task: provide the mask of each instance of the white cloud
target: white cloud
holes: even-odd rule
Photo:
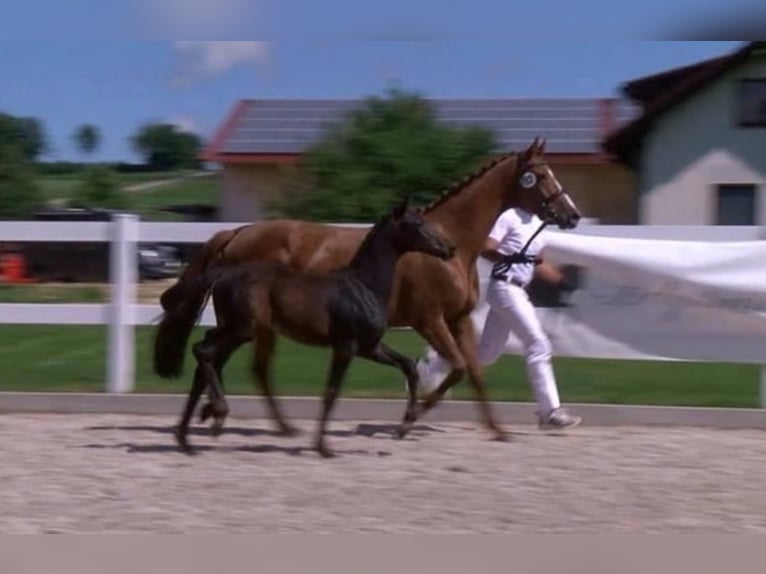
[[[171,80],[172,84],[177,86],[186,85],[205,76],[210,76],[220,74],[236,66],[249,63],[261,67],[268,63],[270,53],[271,43],[264,41],[180,41],[174,43],[174,48],[181,58]]]
[[[198,125],[193,118],[186,116],[182,116],[170,120],[169,123],[177,127],[180,131],[190,133],[201,135],[202,131]]]

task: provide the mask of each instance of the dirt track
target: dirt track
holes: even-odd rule
[[[0,530],[4,533],[43,532],[374,532],[606,532],[625,531],[660,532],[706,530],[766,532],[766,493],[762,487],[766,468],[766,433],[755,431],[723,431],[696,429],[580,428],[565,436],[545,436],[532,427],[518,427],[514,443],[493,443],[473,424],[426,423],[407,441],[395,441],[386,434],[385,425],[333,422],[331,444],[341,456],[325,462],[306,449],[310,435],[290,439],[274,437],[265,421],[229,420],[227,433],[217,440],[197,433],[191,439],[204,451],[192,459],[175,451],[170,433],[173,417],[0,415]],[[299,421],[301,428],[313,433],[314,421]]]

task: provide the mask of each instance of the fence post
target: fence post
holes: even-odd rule
[[[139,218],[132,214],[115,214],[112,219],[110,243],[110,286],[111,290],[108,347],[108,370],[107,393],[128,393],[134,389],[135,367],[134,312],[137,276],[137,246],[139,223]]]

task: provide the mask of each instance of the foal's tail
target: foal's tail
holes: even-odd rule
[[[210,288],[223,269],[216,264],[217,256],[236,234],[238,230],[225,230],[216,234],[206,243],[198,257],[187,266],[175,284],[166,290],[159,299],[164,312],[156,329],[153,345],[153,365],[155,373],[164,378],[177,378],[182,372],[185,351],[191,332],[200,318],[209,298]]]

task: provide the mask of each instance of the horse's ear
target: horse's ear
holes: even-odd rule
[[[541,157],[545,152],[546,140],[546,139],[547,138],[542,138],[539,144],[538,145],[538,152]]]
[[[406,213],[409,208],[411,200],[411,196],[407,195],[400,203],[396,205],[392,211],[392,215],[394,219],[400,219]]]
[[[522,164],[526,164],[534,157],[538,154],[538,146],[539,138],[535,136],[535,139],[529,146],[521,155],[522,160]]]

